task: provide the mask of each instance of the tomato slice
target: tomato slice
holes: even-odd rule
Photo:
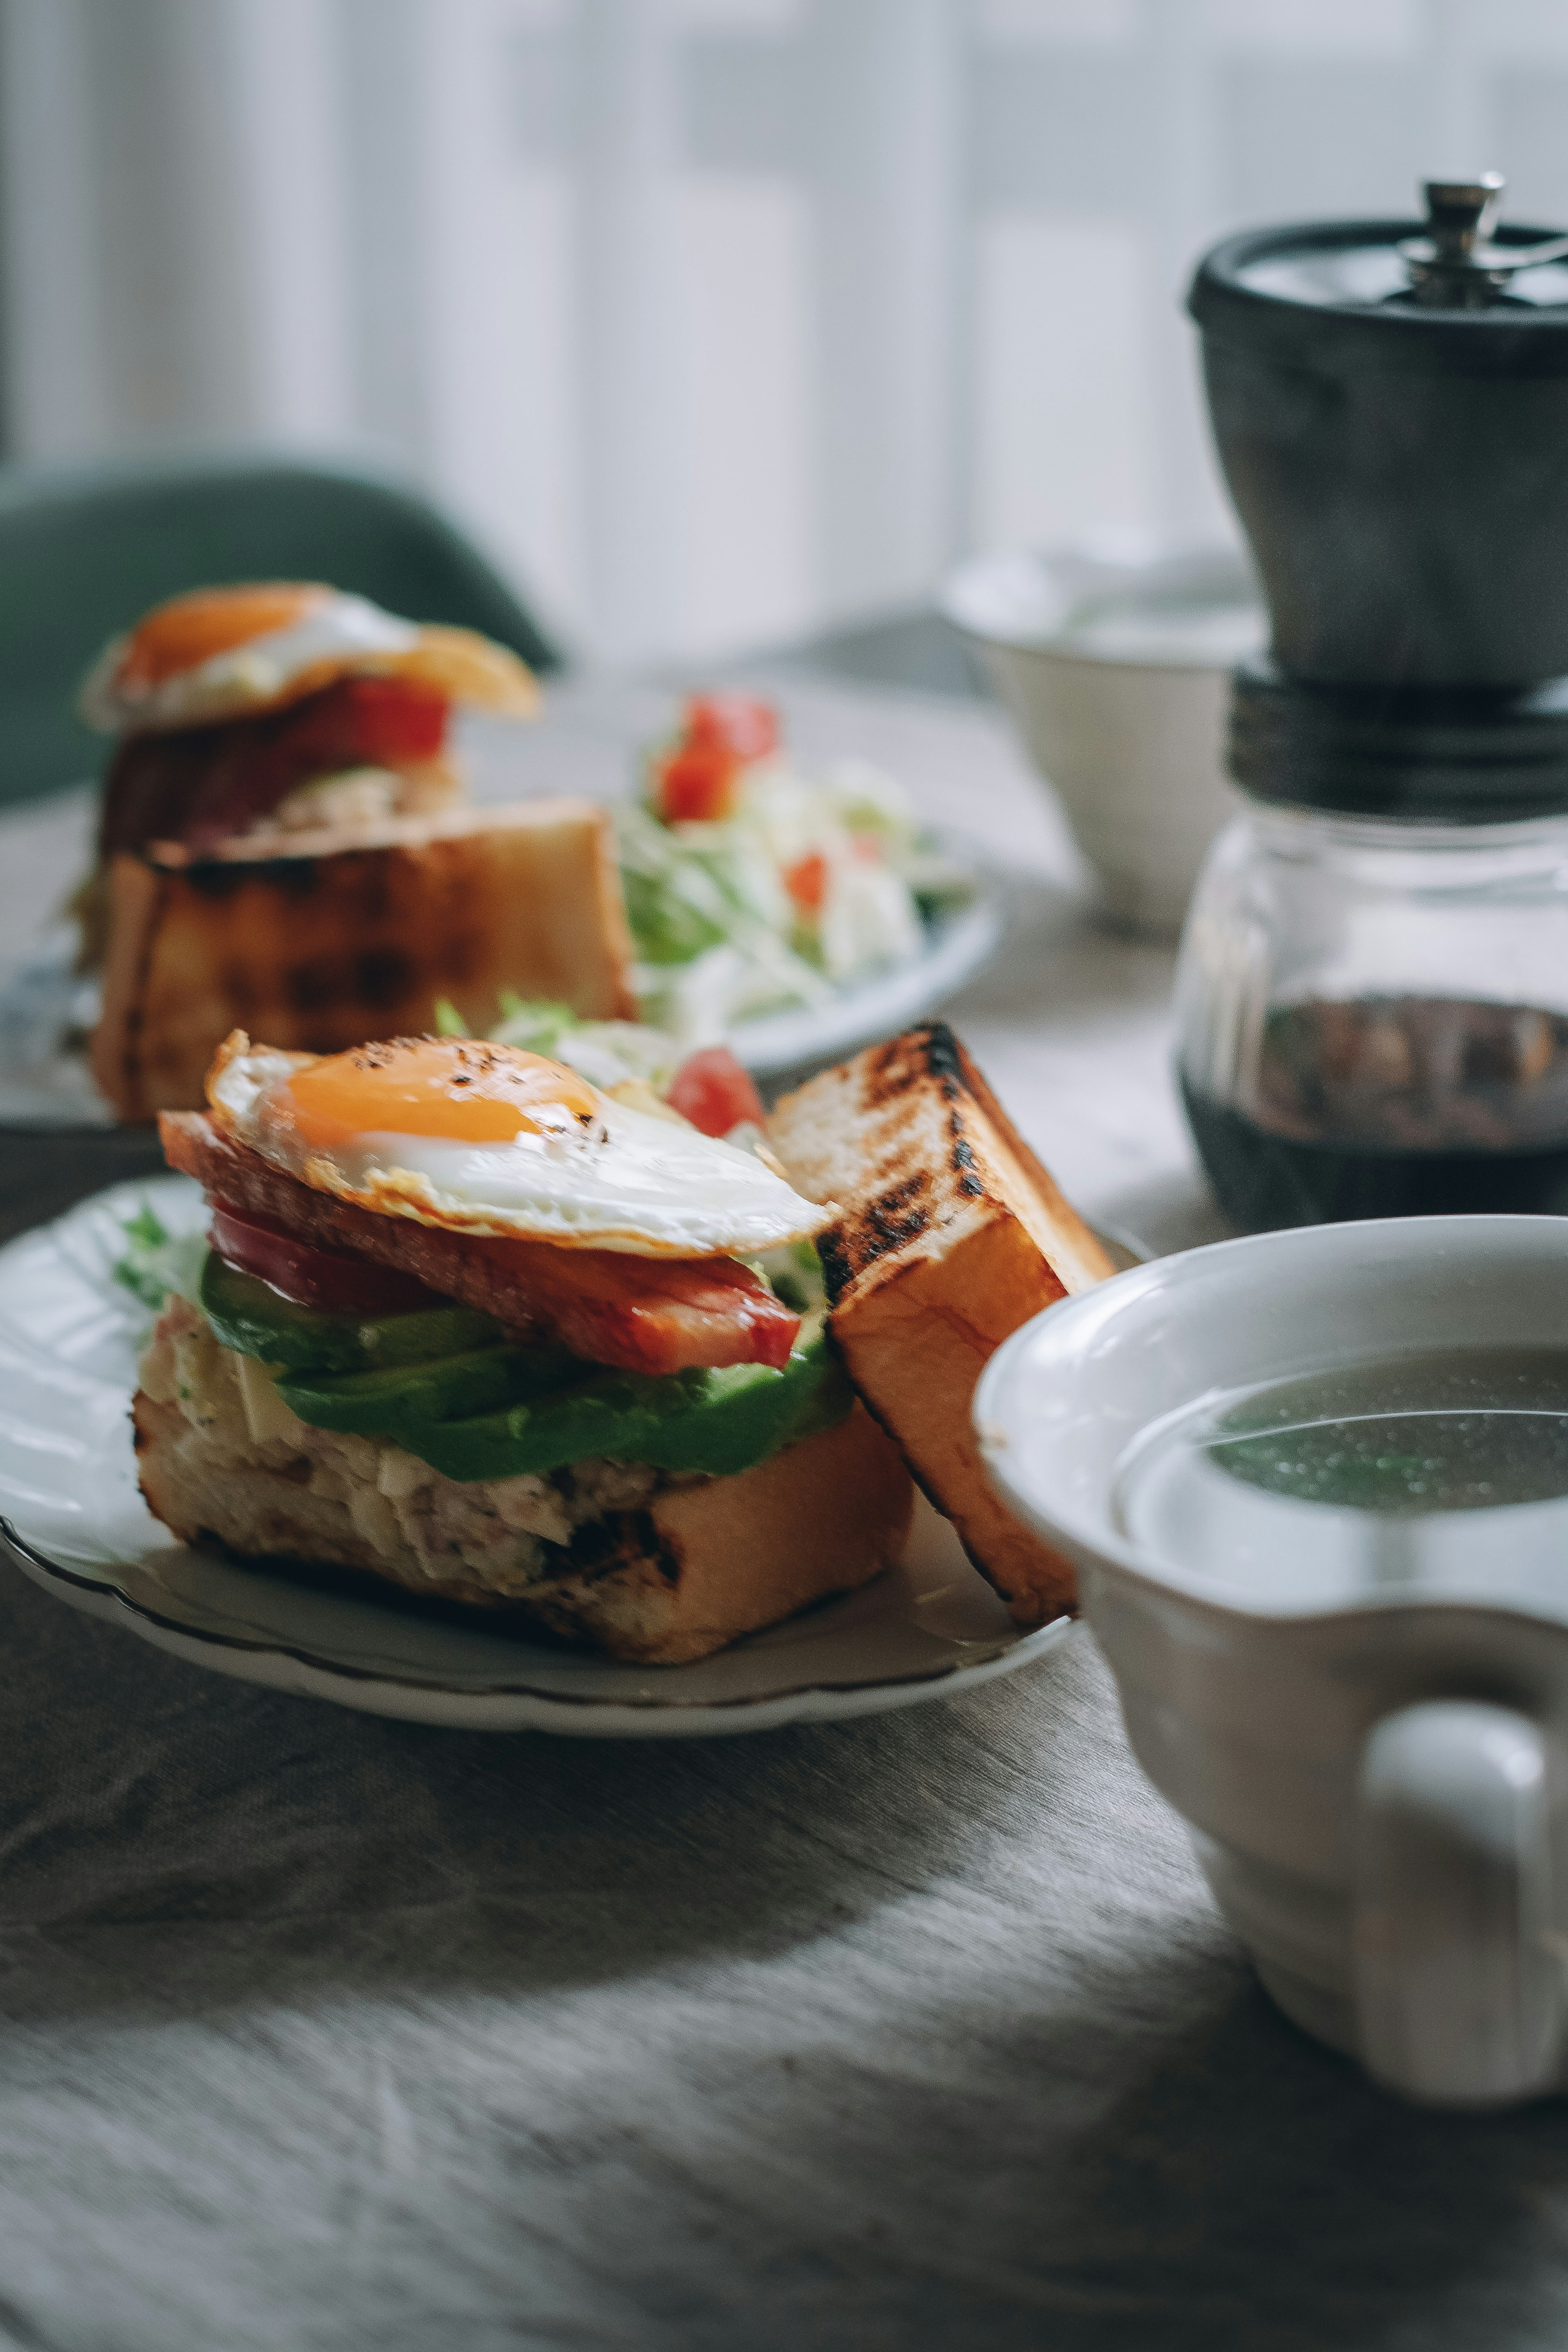
[[[291,1303],[327,1313],[370,1318],[448,1306],[451,1302],[414,1277],[345,1254],[323,1250],[293,1235],[282,1223],[258,1211],[235,1209],[214,1202],[208,1243],[227,1264],[265,1282]]]
[[[677,1072],[667,1096],[670,1105],[703,1134],[721,1139],[742,1121],[763,1126],[765,1115],[758,1091],[749,1073],[728,1047],[705,1048],[690,1055]]]

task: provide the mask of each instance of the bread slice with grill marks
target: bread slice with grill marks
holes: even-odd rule
[[[442,997],[481,1035],[494,1017],[500,991],[567,1003],[582,1019],[635,1017],[629,940],[609,814],[589,802],[564,799],[386,819],[373,827],[247,835],[201,856],[167,844],[111,859],[102,1013],[92,1043],[93,1076],[121,1120],[148,1120],[158,1111],[199,1109],[211,1058],[228,1032],[241,1026],[282,1048],[332,1053],[378,1037],[428,1032]]]
[[[831,1309],[831,1328],[859,1395],[899,1445],[918,1483],[955,1527],[968,1553],[1023,1626],[1041,1623],[1075,1605],[1073,1569],[1008,1513],[991,1487],[970,1417],[978,1374],[1000,1342],[1041,1308],[1113,1274],[1113,1263],[1011,1123],[963,1046],[943,1023],[921,1025],[816,1077],[779,1102],[769,1122],[769,1140],[795,1186],[813,1199],[845,1203],[844,1218],[818,1240]]]

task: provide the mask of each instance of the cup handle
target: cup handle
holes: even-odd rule
[[[1503,1706],[1465,1700],[1414,1703],[1378,1722],[1363,1745],[1359,1779],[1353,1882],[1352,1978],[1362,2055],[1374,2079],[1407,2098],[1437,2105],[1501,2105],[1546,2090],[1558,2080],[1563,2038],[1563,1974],[1552,1931],[1549,1754],[1544,1733],[1531,1718]]]

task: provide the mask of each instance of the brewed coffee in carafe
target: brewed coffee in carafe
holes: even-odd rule
[[[1347,1003],[1316,999],[1273,1008],[1265,1015],[1253,1107],[1247,1111],[1205,1097],[1184,1078],[1186,1111],[1222,1204],[1236,1223],[1249,1228],[1382,1216],[1479,1212],[1568,1213],[1568,1016],[1536,1007],[1441,998],[1373,996]]]

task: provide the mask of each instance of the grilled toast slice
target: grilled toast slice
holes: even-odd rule
[[[111,860],[102,1013],[91,1046],[93,1076],[121,1120],[149,1120],[157,1111],[201,1108],[204,1075],[221,1040],[237,1025],[288,1049],[333,1053],[377,1037],[429,1031],[437,998],[445,996],[479,1034],[494,1017],[500,990],[569,1003],[582,1018],[633,1017],[631,952],[609,815],[591,802],[556,800],[391,819],[367,831],[330,830],[246,836],[202,856],[168,844]]]
[[[1014,1128],[964,1049],[943,1023],[921,1025],[813,1079],[780,1102],[769,1120],[769,1140],[795,1186],[812,1198],[845,1203],[845,1217],[819,1239],[834,1333],[858,1392],[898,1444],[918,1483],[955,1527],[971,1559],[999,1591],[1018,1623],[1034,1626],[1066,1612],[1077,1599],[1072,1567],[1006,1511],[990,1486],[970,1416],[978,1374],[1000,1342],[1041,1308],[1115,1272],[1111,1260]]]

